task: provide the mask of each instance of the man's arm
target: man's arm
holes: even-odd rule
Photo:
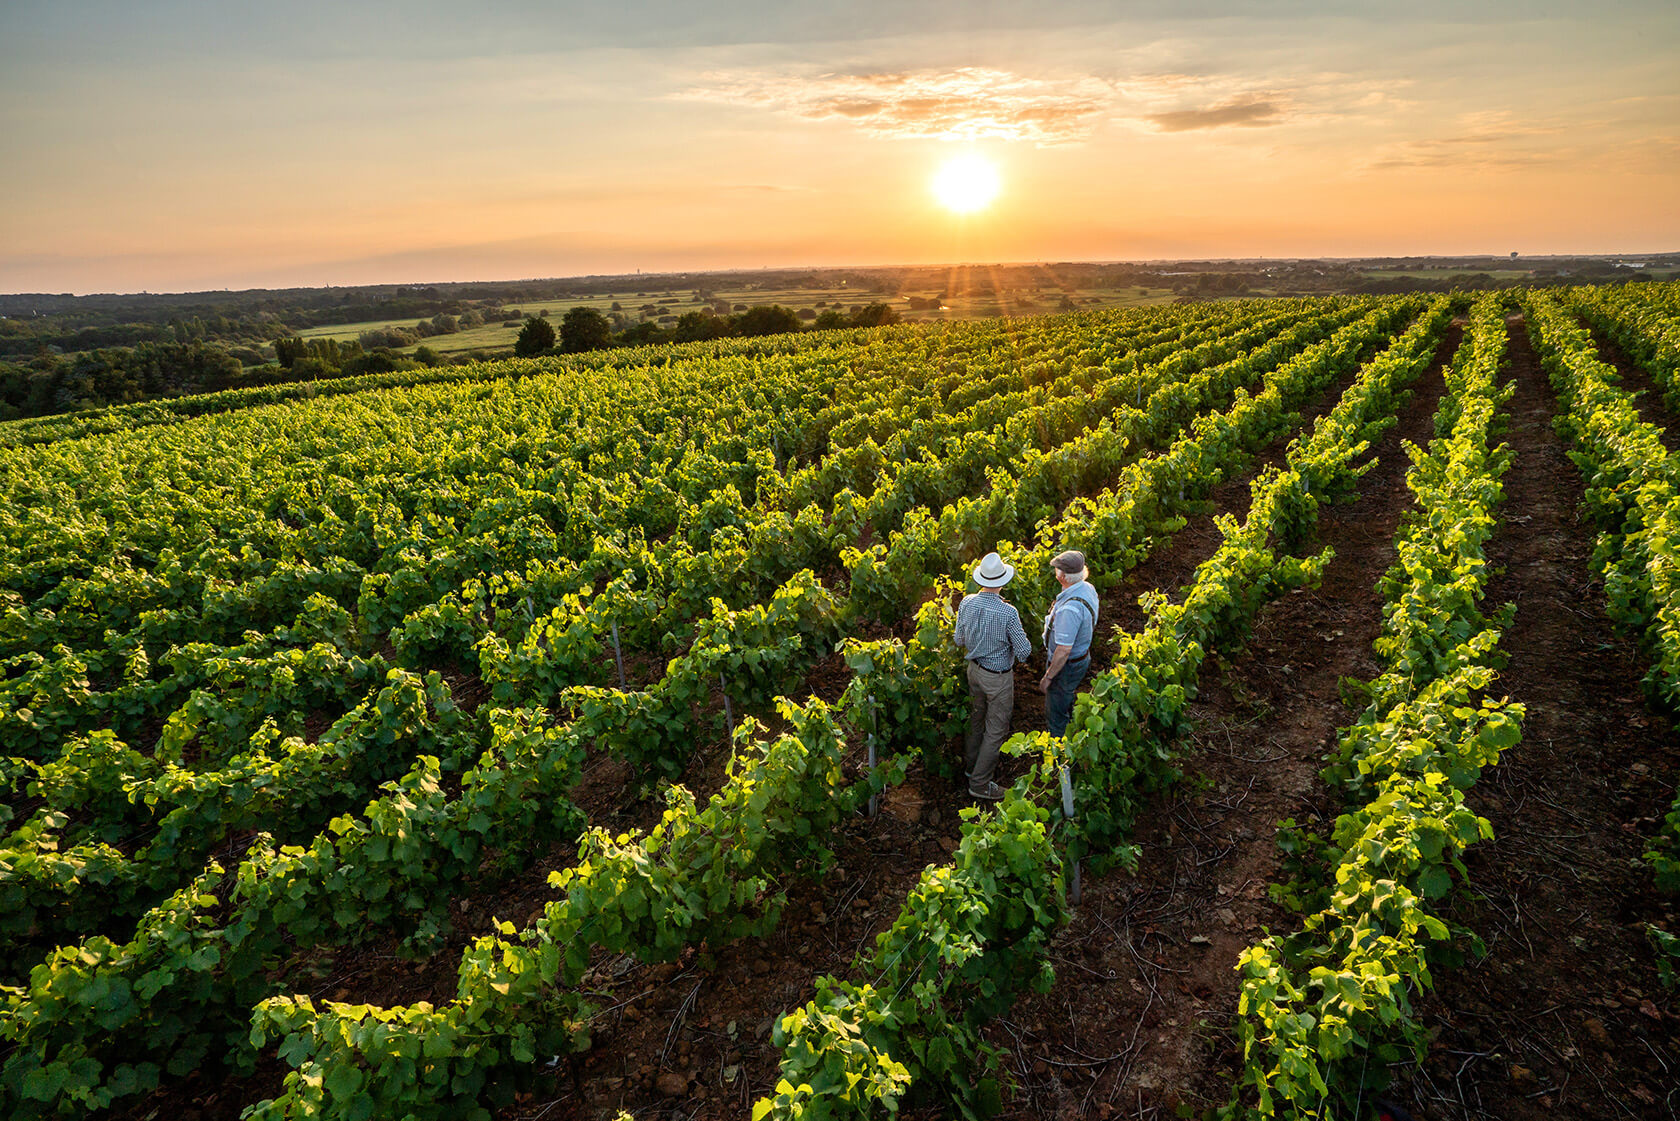
[[[1050,684],[1066,663],[1071,652],[1071,645],[1057,645],[1051,655],[1046,671],[1039,684],[1039,691],[1046,694]]]
[[[1032,650],[1031,644],[1022,624],[1018,609],[1014,615],[1013,623],[1009,635],[1013,657],[1016,662],[1024,662],[1030,657]]]

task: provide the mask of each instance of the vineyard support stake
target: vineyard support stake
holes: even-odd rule
[[[734,736],[734,724],[731,705],[727,690],[727,682],[724,674],[720,671],[719,678],[725,716],[732,743]]]
[[[1067,764],[1060,764],[1059,772],[1064,818],[1070,821],[1075,817],[1074,794],[1070,770]],[[1077,907],[1081,901],[1081,872],[1080,861],[1076,860],[1073,863],[1070,891],[1070,902]]]
[[[611,631],[620,690],[626,690],[626,678],[623,661],[617,621],[614,617],[611,624]]]
[[[870,720],[870,729],[867,735],[867,759],[868,773],[871,783],[873,782],[877,760],[877,741],[876,736],[877,716],[872,695],[868,695],[866,699]],[[872,793],[868,801],[867,816],[872,820],[877,816],[879,805],[879,793]]]

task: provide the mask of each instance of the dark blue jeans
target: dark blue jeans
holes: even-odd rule
[[[1051,682],[1046,695],[1046,716],[1048,731],[1052,736],[1059,737],[1063,736],[1070,719],[1075,695],[1089,668],[1090,658],[1088,652],[1077,659],[1070,659]]]

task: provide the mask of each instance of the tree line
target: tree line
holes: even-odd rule
[[[112,324],[71,329],[47,317],[0,321],[0,420],[18,419],[147,400],[314,379],[401,371],[439,365],[444,359],[423,345],[410,356],[396,353],[426,339],[482,325],[487,310],[496,319],[505,314],[499,306],[461,308],[417,320],[412,327],[392,326],[362,332],[357,340],[302,339],[290,325],[269,319],[178,316],[163,324]],[[272,359],[262,348],[273,347]]]
[[[467,308],[459,315],[442,313],[409,327],[385,327],[363,332],[358,339],[307,338],[284,333],[272,339],[273,363],[252,347],[228,348],[199,334],[190,323],[139,340],[133,345],[104,346],[61,355],[45,347],[22,361],[0,361],[0,421],[233,389],[418,369],[440,365],[446,359],[424,344],[410,354],[398,353],[423,339],[451,333],[483,323],[483,311]],[[683,314],[668,328],[646,321],[615,333],[611,319],[592,307],[573,307],[560,320],[558,330],[547,317],[527,317],[513,351],[520,356],[573,353],[606,348],[778,334],[803,330],[891,325],[900,319],[889,305],[878,303],[856,308],[849,314],[828,308],[807,328],[794,310],[779,305],[757,306],[723,316],[709,308]]]
[[[101,348],[68,355],[45,353],[19,363],[0,362],[0,420],[19,419],[152,400],[295,382],[411,370],[442,364],[443,358],[423,345],[412,355],[400,354],[388,347],[364,348],[359,341],[291,338],[274,340],[279,362],[249,367],[217,344],[196,340],[188,342],[144,342],[134,347]]]
[[[668,328],[647,320],[615,332],[611,318],[593,307],[572,307],[562,318],[558,329],[544,316],[527,316],[515,344],[515,356],[532,357],[557,353],[577,353],[617,346],[639,346],[780,334],[811,330],[885,326],[901,322],[896,310],[884,303],[872,303],[845,313],[836,308],[826,309],[806,328],[797,312],[781,305],[757,305],[734,314],[719,314],[711,307],[682,314]]]

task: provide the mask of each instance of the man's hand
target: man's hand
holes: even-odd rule
[[[1039,691],[1046,694],[1051,683],[1065,665],[1071,652],[1071,645],[1058,645],[1054,649],[1047,666],[1046,671],[1039,683]]]

